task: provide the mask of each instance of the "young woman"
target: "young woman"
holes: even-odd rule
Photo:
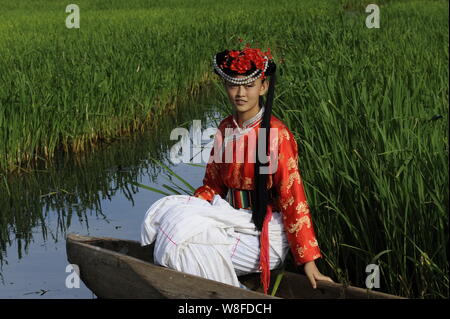
[[[297,265],[304,265],[304,271],[315,289],[317,280],[333,281],[329,277],[322,275],[316,267],[314,260],[321,257],[298,166],[298,149],[294,136],[284,123],[271,114],[275,82],[276,66],[269,51],[263,52],[259,49],[252,49],[248,45],[242,50],[226,50],[213,55],[214,72],[222,78],[234,112],[220,123],[214,142],[202,186],[195,190],[194,196],[177,195],[165,197],[154,204],[147,213],[142,230],[142,244],[148,244],[156,239],[155,258],[159,264],[189,273],[239,286],[236,275],[261,271],[261,280],[266,294],[270,281],[270,270],[279,266],[284,260],[290,248]],[[268,91],[267,101],[264,105],[263,97]],[[270,84],[266,79],[270,75]]]

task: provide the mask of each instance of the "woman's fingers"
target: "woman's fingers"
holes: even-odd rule
[[[334,283],[334,281],[332,280],[333,279],[327,276],[323,276],[323,280],[322,278],[321,280],[332,282]]]
[[[316,268],[314,263],[309,263],[305,264],[305,273],[310,282],[313,289],[317,289],[317,284],[316,280],[332,282],[334,283],[334,282],[331,278],[320,273],[320,271]]]
[[[318,280],[331,282],[335,283],[334,282],[330,277],[320,274],[315,278]]]
[[[316,289],[317,285],[316,287],[316,281],[313,274],[307,274],[307,276],[310,282],[313,289]]]

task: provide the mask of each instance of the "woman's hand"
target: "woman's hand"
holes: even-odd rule
[[[320,280],[325,281],[334,282],[331,278],[320,273],[314,261],[310,261],[310,262],[305,263],[304,268],[305,273],[308,278],[309,279],[311,284],[314,289],[317,287],[316,280]]]

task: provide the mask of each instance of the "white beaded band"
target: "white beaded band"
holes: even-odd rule
[[[217,65],[216,56],[215,54],[213,57],[213,66],[214,68],[219,74],[221,76],[226,80],[234,84],[247,84],[252,82],[258,79],[260,75],[261,74],[255,75],[262,70],[258,69],[253,72],[253,73],[245,77],[241,78],[235,78],[227,74]],[[265,61],[264,64],[265,62],[264,70],[261,72],[266,72],[266,71],[268,67],[268,61],[269,63],[268,57],[264,57]]]

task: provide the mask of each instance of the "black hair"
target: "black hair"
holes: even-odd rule
[[[267,178],[268,174],[260,174],[260,167],[268,164],[262,164],[258,152],[261,139],[261,135],[258,135],[256,151],[257,152],[256,161],[254,168],[254,176],[255,186],[253,198],[255,198],[252,209],[252,219],[258,230],[262,230],[263,223],[265,218],[269,195],[269,191],[267,188]],[[270,122],[272,111],[272,106],[274,94],[274,90],[276,78],[275,69],[270,78],[269,88],[265,104],[263,101],[263,97],[260,95],[260,101],[265,108],[260,128],[260,130],[266,130],[266,140],[264,154],[269,155],[269,151],[270,141],[269,137],[270,133]]]

